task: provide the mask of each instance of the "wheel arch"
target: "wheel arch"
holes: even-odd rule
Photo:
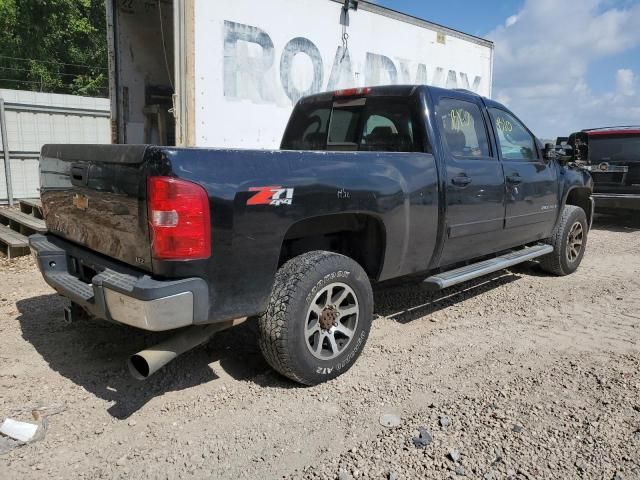
[[[375,215],[360,213],[338,213],[311,217],[297,222],[290,226],[283,239],[280,252],[279,267],[292,258],[314,250],[323,250],[346,255],[359,263],[371,279],[377,280],[381,274],[384,263],[386,247],[386,231],[383,221]]]
[[[590,227],[593,221],[594,208],[593,201],[591,197],[592,190],[588,187],[574,186],[567,190],[564,201],[562,206],[569,205],[576,206],[584,210],[587,217],[588,226]]]

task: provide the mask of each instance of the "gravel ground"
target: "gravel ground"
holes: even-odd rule
[[[335,381],[313,388],[302,388],[271,372],[257,350],[255,325],[247,324],[219,335],[207,345],[183,356],[144,384],[130,379],[124,363],[130,354],[165,337],[92,320],[66,325],[61,317],[62,301],[43,283],[30,258],[0,262],[0,417],[30,419],[32,408],[64,404],[64,412],[49,416],[45,439],[0,454],[0,478],[213,478],[404,479],[427,478],[532,479],[543,478],[640,479],[640,220],[612,220],[604,218],[596,222],[582,267],[571,277],[555,278],[544,274],[532,263],[435,294],[418,285],[376,291],[376,320],[366,349],[354,368]],[[381,426],[380,416],[400,422],[394,427]]]

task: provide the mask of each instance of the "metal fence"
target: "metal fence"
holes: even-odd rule
[[[42,145],[49,143],[111,143],[109,99],[12,90],[0,90],[0,128],[1,150],[0,161],[3,165],[0,171],[0,204],[11,204],[18,199],[39,198],[39,152]]]

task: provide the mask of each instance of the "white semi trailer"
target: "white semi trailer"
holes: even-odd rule
[[[277,148],[294,104],[302,96],[328,90],[388,84],[423,84],[471,90],[485,96],[491,96],[493,59],[493,44],[489,41],[394,11],[366,1],[312,0],[106,0],[109,38],[112,118],[112,141],[117,144],[156,143],[170,145],[208,147]]]

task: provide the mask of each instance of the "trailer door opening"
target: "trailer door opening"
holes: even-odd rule
[[[109,24],[109,43],[111,76],[110,91],[112,110],[112,142],[123,144],[147,144],[176,145],[176,128],[173,110],[173,96],[175,92],[174,41],[174,9],[172,0],[130,0],[125,2],[117,0],[110,0],[107,4],[107,12]]]

